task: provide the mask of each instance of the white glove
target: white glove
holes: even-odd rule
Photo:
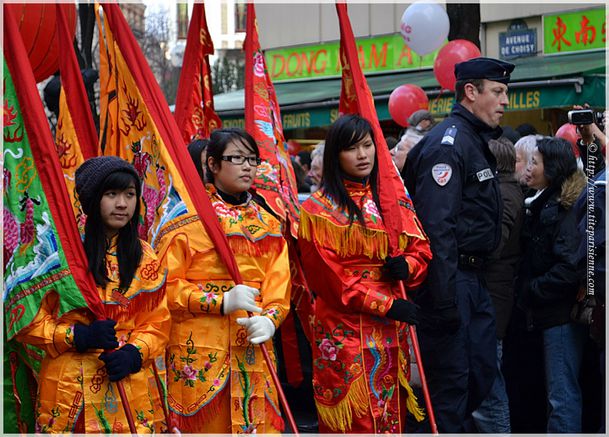
[[[272,338],[275,332],[275,326],[271,320],[264,316],[254,316],[247,318],[239,318],[235,321],[240,325],[246,327],[248,334],[247,340],[254,344],[260,344]]]
[[[255,297],[259,295],[259,290],[245,285],[239,284],[234,287],[223,295],[223,311],[225,315],[230,314],[237,310],[242,310],[254,312],[261,312],[262,308],[256,306]]]

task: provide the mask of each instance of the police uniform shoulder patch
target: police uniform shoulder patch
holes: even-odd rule
[[[443,163],[438,163],[432,167],[432,176],[436,183],[441,187],[446,185],[450,181],[452,174],[452,168],[449,164]]]
[[[457,129],[454,125],[448,128],[447,128],[444,134],[442,139],[441,144],[446,145],[454,145],[455,138],[457,133]]]

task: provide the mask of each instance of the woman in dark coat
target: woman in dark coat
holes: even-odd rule
[[[586,184],[584,173],[577,170],[576,160],[569,143],[559,138],[544,138],[538,142],[526,172],[527,185],[536,190],[535,194],[525,200],[525,217],[522,232],[523,256],[517,288],[518,292],[518,305],[524,310],[528,329],[542,331],[548,410],[547,433],[565,432],[572,433],[581,432],[581,392],[578,381],[586,332],[583,326],[570,322],[570,312],[575,302],[578,291],[578,279],[576,254],[580,238],[576,228],[576,215],[573,205]]]

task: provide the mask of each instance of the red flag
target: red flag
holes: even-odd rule
[[[135,38],[118,5],[107,3],[103,5],[105,23],[111,29],[115,39],[116,47],[134,80],[143,103],[154,123],[164,147],[169,154],[171,164],[175,167],[185,186],[188,195],[198,215],[221,258],[235,283],[243,283],[236,262],[225,235],[218,222],[216,213],[207,195],[200,195],[205,192],[196,169],[188,153],[177,125],[169,110],[168,105],[144,56]]]
[[[214,51],[213,43],[207,27],[204,4],[195,2],[193,9],[187,37],[183,63],[175,104],[175,120],[180,129],[185,143],[187,144],[196,139],[209,138],[211,132],[217,128],[221,127],[221,121],[214,109],[209,60],[209,55],[213,55]]]
[[[378,187],[380,206],[389,238],[389,254],[394,255],[398,248],[399,235],[404,228],[402,223],[399,202],[403,204],[412,204],[406,195],[403,183],[395,169],[379,123],[373,99],[360,65],[356,45],[347,10],[347,5],[343,3],[336,3],[341,36],[340,41],[340,52],[342,68],[342,84],[339,110],[340,114],[355,113],[368,120],[372,127],[376,144],[376,158],[378,162]]]
[[[274,87],[269,76],[262,51],[260,46],[254,4],[247,3],[247,18],[245,46],[245,56],[246,60],[245,69],[245,128],[255,139],[259,147],[262,163],[258,168],[254,184],[257,193],[261,195],[283,223],[286,229],[286,234],[290,234],[296,239],[298,234],[299,209],[297,185],[295,176],[282,128],[280,110],[275,93]]]
[[[105,311],[92,276],[88,270],[88,262],[74,218],[62,171],[43,107],[30,64],[11,9],[4,6],[4,46],[5,60],[12,77],[19,78],[13,82],[17,96],[35,165],[45,195],[48,200],[48,205],[67,265],[76,285],[92,312],[99,318],[104,318]],[[66,307],[61,308],[66,312]],[[64,290],[58,290],[61,294]]]
[[[67,104],[81,151],[85,160],[98,155],[98,138],[83,80],[71,37],[74,33],[69,31],[68,22],[68,9],[74,5],[56,3],[57,13],[57,34],[60,53],[59,63],[62,87],[65,92]]]
[[[73,29],[70,33],[68,15],[71,8],[73,13],[74,5],[62,4],[55,4],[57,13],[56,30],[59,52],[63,54],[59,59],[61,86],[59,109],[59,114],[56,129],[55,139],[57,151],[75,216],[81,233],[84,233],[84,220],[85,216],[81,210],[75,191],[75,171],[86,159],[98,155],[98,138],[93,119],[90,106],[72,41]]]

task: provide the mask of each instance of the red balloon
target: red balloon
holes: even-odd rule
[[[454,73],[455,64],[474,58],[481,56],[481,52],[475,44],[467,40],[458,39],[449,42],[441,48],[434,62],[434,73],[438,82],[443,89],[454,91],[456,80]]]
[[[579,157],[579,151],[576,143],[580,136],[579,135],[576,130],[576,126],[569,123],[564,123],[556,132],[555,137],[564,139],[571,143],[574,152],[576,157]]]
[[[57,71],[59,67],[59,51],[56,33],[56,7],[54,3],[35,3],[17,4],[5,4],[5,7],[12,8],[15,16],[36,81],[39,82],[46,79]],[[70,39],[73,39],[76,26],[76,5],[71,5],[68,15],[68,26],[71,32]]]
[[[392,93],[389,98],[388,105],[389,112],[393,120],[402,127],[408,126],[407,119],[415,112],[422,109],[428,110],[429,100],[424,90],[418,86],[410,84],[398,86]]]

